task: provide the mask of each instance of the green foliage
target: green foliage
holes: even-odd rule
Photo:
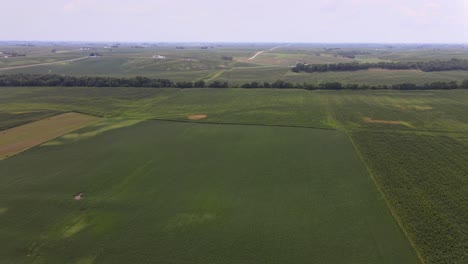
[[[372,63],[368,62],[364,63],[360,63],[356,62],[352,63],[323,64],[311,64],[299,63],[291,69],[294,72],[317,72],[340,71],[353,71],[366,70],[374,68],[393,70],[408,70],[413,69],[420,70],[425,72],[444,71],[468,70],[468,60],[463,60],[454,58],[447,61],[435,60],[437,61],[407,62],[382,62]]]
[[[139,76],[128,78],[100,77],[93,77],[85,76],[81,77],[56,75],[51,74],[43,75],[16,74],[14,75],[0,75],[0,87],[11,86],[51,86],[74,87],[138,87],[161,88],[233,88],[227,81],[216,80],[212,81],[207,84],[202,80],[194,82],[189,81],[180,81],[176,82],[166,79],[155,79]],[[255,81],[240,85],[241,88],[271,88],[288,89],[329,90],[341,90],[345,89],[350,90],[385,89],[400,90],[421,90],[456,89],[463,88],[463,85],[459,86],[456,81],[444,82],[439,81],[422,85],[417,85],[413,83],[406,83],[390,85],[373,85],[343,84],[339,82],[335,82],[321,83],[317,85],[310,83],[296,84],[282,80],[278,80],[272,83]]]

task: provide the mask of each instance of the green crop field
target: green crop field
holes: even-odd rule
[[[0,162],[0,217],[2,254],[7,263],[152,263],[157,262],[180,263],[276,263],[306,263],[312,260],[331,263],[466,263],[467,170],[468,96],[467,91],[418,91],[408,92],[386,91],[323,91],[250,89],[59,88],[12,87],[0,89],[0,125],[5,128],[46,117],[61,112],[76,111],[105,117],[102,121]],[[206,115],[206,119],[187,121],[188,115]],[[85,198],[76,202],[72,196],[82,192]]]
[[[57,87],[0,87],[0,133],[7,134],[6,130],[36,121],[71,112],[99,117],[98,121],[65,134],[51,135],[49,141],[0,161],[0,263],[172,263],[177,264],[220,263],[375,263],[468,264],[468,90],[333,90],[211,88]],[[458,81],[468,79],[467,71],[424,72],[417,70],[389,70],[375,69],[351,72],[295,73],[289,68],[296,63],[383,62],[409,62],[468,58],[466,49],[460,46],[297,44],[211,44],[170,44],[109,47],[102,44],[62,44],[52,46],[32,46],[0,45],[0,51],[25,53],[25,57],[0,58],[0,74],[21,73],[124,77],[142,76],[180,81],[228,81],[234,87],[249,82],[273,82],[279,79],[294,83],[322,83],[333,82],[383,85]],[[24,149],[26,135],[9,135],[12,147]],[[97,51],[104,56],[65,62],[61,61],[85,56]],[[0,143],[0,150],[9,151],[10,146]]]
[[[399,217],[420,251],[427,259],[427,263],[465,263],[468,259],[467,251],[468,225],[468,200],[466,196],[468,192],[468,133],[452,134],[435,134],[416,135],[412,134],[359,132],[353,135],[367,162],[389,200],[394,206]]]
[[[416,255],[393,219],[346,136],[343,132],[297,128],[284,128],[232,125],[218,125],[147,121],[130,127],[112,130],[89,137],[85,136],[103,127],[95,125],[0,163],[1,184],[0,251],[5,262],[63,263],[199,263],[306,263],[312,260],[328,263],[417,263]],[[84,192],[84,198],[78,201],[73,199],[74,194]]]

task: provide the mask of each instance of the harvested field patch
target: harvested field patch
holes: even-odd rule
[[[432,110],[433,108],[434,107],[427,105],[407,105],[395,104],[394,106],[399,109],[402,110],[421,110],[419,111]]]
[[[98,120],[99,118],[83,114],[75,113],[65,113],[20,126],[5,130],[0,132],[0,160],[1,160],[16,154],[60,136],[75,130],[86,126]]]
[[[207,115],[204,115],[200,114],[198,115],[189,115],[187,118],[190,120],[198,120],[202,119],[207,118]]]
[[[374,119],[367,117],[365,119],[364,117],[364,122],[371,124],[377,124],[394,125],[401,125],[410,127],[412,126],[408,123],[403,121],[389,120],[382,120]]]

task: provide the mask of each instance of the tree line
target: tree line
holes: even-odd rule
[[[463,60],[454,58],[450,60],[437,60],[422,62],[387,62],[365,63],[354,62],[352,63],[323,64],[313,64],[299,63],[291,69],[294,72],[318,72],[341,71],[351,71],[366,70],[374,68],[393,70],[420,70],[425,72],[444,71],[464,70],[468,72],[468,60]]]
[[[252,88],[302,89],[313,90],[419,90],[440,90],[463,89],[468,89],[468,79],[459,83],[455,81],[445,82],[434,82],[421,85],[410,83],[406,83],[390,85],[345,84],[338,82],[331,82],[318,84],[306,83],[293,83],[281,80],[273,82],[250,82],[239,85],[231,85],[226,81],[218,81],[206,82],[202,80],[193,82],[189,81],[179,81],[175,82],[167,79],[158,79],[138,76],[127,78],[88,76],[67,76],[52,74],[39,75],[35,74],[13,74],[11,75],[0,75],[0,87],[26,86],[53,87],[136,87],[159,88],[243,88],[247,89]]]

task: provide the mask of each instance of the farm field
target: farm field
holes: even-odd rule
[[[0,28],[0,264],[468,264],[468,33],[468,0],[416,0],[408,1],[336,0],[298,1],[238,0],[216,1],[164,0],[47,0],[41,1],[3,0],[1,5]]]
[[[468,132],[468,104],[468,92],[463,90],[457,91],[408,91],[404,92],[392,91],[311,91],[291,89],[287,90],[273,89],[163,89],[141,88],[117,88],[23,87],[0,88],[0,113],[11,115],[20,112],[59,111],[63,112],[74,111],[98,116],[140,119],[165,119],[185,121],[188,115],[203,114],[208,116],[198,122],[259,124],[314,127],[347,130],[352,131],[362,129],[406,130],[413,131]],[[370,120],[402,121],[401,125],[389,125],[367,121]],[[0,121],[0,126],[5,122],[11,122],[6,119]]]
[[[263,89],[172,89],[126,88],[5,87],[0,89],[0,127],[11,127],[18,116],[17,124],[42,119],[44,115],[74,111],[104,117],[101,121],[65,135],[0,162],[0,244],[5,244],[0,254],[8,256],[7,263],[119,263],[151,263],[167,260],[177,263],[276,263],[307,263],[312,259],[334,263],[467,263],[465,220],[467,215],[468,121],[468,92],[464,90],[444,91],[322,91]],[[189,116],[202,116],[200,120],[190,120]]]
[[[37,120],[42,119],[56,115],[58,112],[51,110],[46,110],[42,111],[34,112],[29,111],[23,112],[0,112],[0,130],[3,130],[17,126],[29,123]]]
[[[61,263],[152,263],[159,262],[192,263],[208,262],[213,263],[306,263],[313,259],[328,263],[417,263],[417,257],[374,187],[345,133],[338,131],[232,125],[220,125],[147,121],[129,127],[108,131],[92,137],[82,137],[100,126],[92,126],[76,132],[76,136],[65,137],[6,160],[0,164],[0,209],[1,256],[5,262]],[[80,201],[72,198],[79,193],[84,193]]]
[[[39,145],[52,139],[88,125],[98,120],[96,117],[77,113],[65,113],[19,126],[14,127],[6,130],[2,130],[0,134],[0,160],[7,158],[35,146]]]
[[[257,81],[262,82],[272,82],[279,80],[295,83],[306,83],[316,84],[339,81],[345,84],[388,85],[406,83],[422,84],[441,81],[455,81],[460,82],[468,78],[467,71],[422,72],[415,70],[370,71],[310,73],[294,73],[290,68],[299,62],[313,64],[326,64],[360,62],[403,62],[460,59],[468,59],[467,49],[459,46],[430,46],[422,47],[407,45],[389,47],[385,45],[364,45],[360,46],[328,44],[291,44],[285,45],[280,43],[262,44],[239,44],[234,43],[214,44],[206,44],[194,43],[185,45],[182,49],[177,49],[175,44],[164,44],[142,45],[137,48],[127,45],[119,45],[117,49],[105,44],[62,44],[58,46],[49,46],[42,44],[32,47],[24,47],[0,44],[0,51],[25,53],[26,57],[6,58],[0,57],[0,74],[26,73],[33,74],[55,74],[79,76],[101,76],[124,77],[140,76],[170,79],[174,81],[227,81],[233,85],[241,85],[247,82]],[[15,69],[6,69],[13,66],[30,65],[81,58],[92,53],[99,53],[102,57],[81,59],[77,61]],[[258,57],[253,55],[263,51]],[[85,46],[88,50],[80,50]],[[159,55],[163,59],[157,59]],[[52,49],[57,51],[51,53]]]
[[[468,192],[468,134],[443,135],[435,134],[416,135],[412,134],[359,132],[352,135],[363,154],[374,176],[381,185],[383,191],[390,201],[406,229],[410,234],[417,248],[426,258],[426,263],[466,263],[468,259],[466,251],[468,232],[468,225],[466,220],[468,216],[468,200],[466,196]]]

